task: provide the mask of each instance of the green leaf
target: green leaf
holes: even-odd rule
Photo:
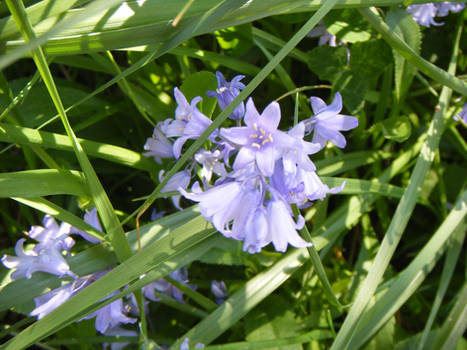
[[[333,34],[339,39],[351,43],[353,43],[370,40],[371,36],[371,26],[363,19],[357,15],[357,11],[353,9],[346,9],[344,10],[333,10],[329,15],[324,18],[324,23],[329,33]]]
[[[368,89],[368,85],[365,79],[361,77],[361,75],[351,70],[345,71],[336,78],[333,85],[333,89],[341,93],[343,98],[344,106],[349,110],[350,114],[355,114],[363,108],[366,94]]]
[[[311,70],[322,80],[334,81],[347,67],[348,55],[345,47],[332,47],[325,45],[314,48],[314,49],[309,52],[309,57],[308,62]]]
[[[386,68],[390,64],[392,59],[390,47],[381,39],[377,39],[356,43],[350,47],[350,68],[356,74],[367,80],[376,80],[379,76]]]
[[[385,138],[399,142],[404,142],[410,137],[412,129],[411,122],[407,116],[394,116],[384,120],[382,124],[383,126],[383,134]]]

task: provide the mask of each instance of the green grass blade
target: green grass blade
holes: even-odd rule
[[[442,272],[440,281],[440,285],[437,291],[434,302],[429,315],[426,325],[424,329],[418,346],[418,350],[422,350],[424,347],[436,316],[438,312],[450,282],[459,257],[461,252],[463,243],[464,237],[458,240],[455,240],[451,246],[448,249],[446,253],[446,257]]]
[[[130,167],[136,169],[147,171],[152,174],[156,172],[157,167],[152,159],[144,156],[140,153],[121,147],[79,138],[76,139],[81,145],[84,151],[87,155]],[[65,135],[36,130],[29,128],[17,126],[5,123],[0,124],[0,141],[28,145],[37,145],[46,148],[51,148],[60,150],[73,151],[73,144],[69,138]]]
[[[447,350],[455,350],[458,343],[467,328],[467,309],[466,305],[467,295],[467,283],[465,283],[457,296],[457,300],[455,304],[444,323],[431,346],[429,349],[434,350],[440,349]]]
[[[412,262],[393,280],[388,282],[389,287],[379,293],[376,303],[367,309],[356,329],[356,335],[349,346],[350,349],[358,349],[376,333],[397,311],[419,287],[427,275],[434,267],[437,261],[442,255],[447,246],[448,242],[451,237],[456,238],[450,242],[455,246],[462,246],[465,227],[463,220],[467,213],[467,191],[464,191],[449,215]]]
[[[4,173],[0,173],[0,198],[17,197],[24,197],[28,198],[60,194],[69,194],[79,196],[90,196],[86,182],[82,173],[75,171],[48,169],[39,169],[37,170],[30,170],[18,172]]]
[[[378,285],[401,238],[413,210],[415,206],[418,194],[428,171],[432,163],[444,128],[448,120],[448,116],[446,115],[447,107],[451,94],[451,90],[445,86],[441,93],[437,108],[428,130],[428,136],[422,148],[414,169],[411,175],[409,183],[398,205],[395,213],[389,227],[386,232],[383,240],[368,275],[364,281],[354,302],[330,350],[346,349],[355,334],[357,324],[369,301],[373,295]],[[455,70],[460,38],[460,30],[456,39],[449,69],[450,74],[454,74]]]
[[[34,60],[43,80],[46,85],[52,100],[59,114],[68,136],[73,146],[74,151],[82,169],[86,177],[90,192],[96,207],[99,213],[112,245],[120,261],[122,261],[131,256],[131,251],[122,229],[111,204],[99,180],[86,155],[78,141],[73,131],[69,122],[58,92],[44,55],[40,47],[32,52]],[[7,4],[11,12],[23,35],[27,41],[33,40],[35,36],[21,0],[7,0]],[[97,1],[94,3],[98,4],[101,2]]]

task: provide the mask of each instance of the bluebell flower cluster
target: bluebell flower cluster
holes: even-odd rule
[[[407,11],[411,14],[415,21],[419,24],[426,27],[430,27],[431,25],[438,26],[445,24],[443,22],[439,23],[435,21],[435,17],[445,17],[451,12],[455,13],[461,11],[465,6],[465,4],[460,2],[440,2],[438,3],[431,3],[416,5],[411,5],[407,7]]]
[[[29,279],[33,273],[39,271],[56,275],[60,277],[69,277],[73,279],[60,287],[34,298],[35,307],[29,315],[41,319],[64,303],[73,296],[106,274],[108,270],[99,272],[89,275],[79,277],[72,272],[65,258],[75,243],[74,239],[70,235],[78,235],[92,243],[99,243],[100,240],[66,223],[58,224],[52,216],[45,215],[43,219],[43,226],[32,226],[27,235],[38,242],[25,251],[23,247],[25,239],[20,239],[17,243],[15,248],[16,256],[4,255],[1,260],[5,267],[12,270],[11,279],[15,280],[24,277]],[[138,332],[124,328],[120,325],[136,323],[137,319],[128,315],[131,310],[136,310],[133,315],[138,317],[138,311],[133,302],[134,297],[127,301],[117,299],[96,311],[86,316],[82,320],[95,318],[95,327],[98,332],[107,336],[116,335],[136,336]],[[165,294],[183,303],[183,293],[162,278],[144,287],[143,294],[148,301],[160,301],[158,293]],[[97,209],[93,209],[85,212],[84,221],[98,230],[103,231],[98,218]],[[172,272],[169,276],[178,281],[188,285],[187,268]],[[112,350],[122,349],[126,343],[113,343],[109,345]],[[117,294],[116,291],[102,300],[107,299]]]
[[[184,197],[198,203],[202,214],[223,236],[242,241],[244,252],[257,253],[271,242],[277,252],[285,252],[289,244],[298,248],[311,246],[296,232],[304,226],[303,216],[295,217],[291,206],[306,207],[316,200],[322,199],[329,193],[339,193],[345,184],[331,189],[320,180],[310,156],[325,147],[328,141],[340,148],[346,147],[346,141],[341,132],[358,127],[358,118],[341,114],[343,97],[337,92],[330,106],[318,97],[309,98],[314,115],[302,121],[286,132],[279,129],[281,111],[278,102],[271,102],[260,114],[251,98],[235,109],[230,118],[236,121],[238,125],[215,130],[209,137],[211,148],[206,147],[196,153],[192,161],[185,170],[174,175],[162,191],[173,191],[176,187]],[[175,112],[175,118],[163,121],[146,144],[147,156],[157,156],[156,161],[167,153],[170,142],[174,158],[180,157],[183,145],[188,138],[197,138],[212,122],[195,107],[202,97],[195,97],[190,104],[176,87],[174,93],[178,106]],[[207,92],[208,96],[216,97],[220,108],[224,110],[245,86],[240,82],[243,76],[235,76],[231,82],[226,81],[222,74],[217,72],[218,89]],[[198,165],[201,179],[188,188],[193,170]],[[150,146],[158,144],[154,139],[165,143],[161,150]],[[179,133],[169,131],[171,125],[177,125]],[[179,198],[175,198],[175,204],[179,208]],[[304,139],[313,133],[311,141]],[[185,131],[190,123],[190,132]]]

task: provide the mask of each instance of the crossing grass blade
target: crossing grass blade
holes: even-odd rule
[[[465,234],[462,238],[462,232],[465,232],[465,228],[458,229],[460,238],[453,241],[451,245],[447,249],[445,261],[442,272],[439,285],[434,302],[420,340],[417,350],[422,350],[424,347],[436,316],[442,303],[445,294],[451,281],[452,276],[461,252]]]
[[[352,306],[343,323],[330,350],[346,349],[354,336],[357,328],[358,323],[369,301],[373,295],[385,272],[392,256],[403,234],[416,202],[421,186],[432,163],[443,131],[448,119],[446,113],[451,93],[449,88],[443,87],[434,116],[428,130],[428,136],[422,148],[413,171],[408,185],[399,203],[376,256],[372,266],[357,295]],[[459,51],[460,30],[458,30],[449,68],[449,75],[455,74],[457,56]]]
[[[467,191],[463,191],[456,204],[451,212],[428,242],[407,267],[395,278],[387,283],[385,288],[377,294],[377,302],[367,309],[361,319],[357,327],[355,336],[349,345],[349,349],[358,349],[373,336],[418,289],[427,275],[434,267],[437,261],[446,249],[449,241],[454,246],[460,249],[465,233],[465,224],[462,222],[467,214]]]

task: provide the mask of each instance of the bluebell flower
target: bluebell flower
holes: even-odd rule
[[[85,319],[90,319],[96,317],[95,326],[97,331],[104,335],[109,330],[118,326],[121,324],[135,323],[137,319],[128,317],[124,314],[123,303],[122,299],[117,299],[94,312],[82,318]],[[107,299],[119,293],[116,291],[111,294],[102,300]]]
[[[434,18],[437,13],[437,9],[435,5],[431,3],[426,4],[414,5],[407,6],[407,10],[412,16],[415,21],[419,24],[426,27],[430,27],[432,25],[438,26],[443,24],[435,21]]]
[[[215,298],[217,304],[221,304],[225,299],[227,296],[227,288],[224,281],[214,281],[214,279],[211,283],[211,291],[213,294]]]
[[[178,172],[172,176],[164,187],[162,188],[161,193],[176,191],[180,188],[186,189],[189,185],[191,178],[191,174],[187,169],[182,171]],[[176,195],[172,197],[172,201],[174,205],[177,209],[182,210],[180,206],[180,195]],[[159,181],[162,181],[164,176],[164,171],[162,170],[159,174]]]
[[[30,230],[27,235],[40,243],[34,247],[34,251],[38,252],[49,246],[52,246],[57,249],[62,250],[69,251],[74,244],[74,240],[69,236],[71,232],[71,225],[64,222],[59,226],[53,217],[49,215],[45,215],[43,218],[43,223],[44,227],[40,226],[32,226]]]
[[[144,153],[145,156],[153,156],[156,162],[160,164],[163,158],[170,158],[174,157],[172,144],[162,131],[164,129],[168,127],[167,121],[171,121],[170,119],[159,123],[154,129],[152,137],[148,138],[144,146],[144,150],[149,152]]]
[[[93,208],[93,209],[85,211],[84,220],[86,223],[93,227],[97,230],[102,232],[102,228],[98,218],[97,208]],[[84,238],[86,240],[92,243],[99,243],[100,239],[90,235],[87,233],[81,230],[74,227],[71,228],[71,233],[74,234],[78,234]]]
[[[38,297],[34,298],[35,305],[35,309],[30,313],[30,316],[37,316],[38,320],[42,318],[49,313],[57,308],[74,295],[87,286],[93,282],[103,274],[101,273],[78,278],[71,282],[63,286],[53,290]]]
[[[273,174],[275,160],[280,159],[283,149],[301,148],[296,139],[277,129],[281,118],[280,108],[277,102],[270,103],[260,116],[251,97],[247,103],[244,120],[247,127],[242,127],[222,128],[219,135],[240,148],[233,165],[234,170],[240,169],[253,162],[257,165],[262,175],[269,176]]]
[[[316,153],[321,149],[321,145],[318,143],[314,143],[308,142],[303,139],[305,135],[305,123],[300,122],[286,133],[297,140],[293,148],[285,148],[282,152],[282,160],[285,176],[295,176],[297,167],[299,167],[308,171],[315,171],[316,167],[310,159],[308,155]]]
[[[464,103],[462,110],[455,116],[454,115],[454,119],[457,121],[461,121],[460,120],[464,122],[464,124],[467,124],[467,103]]]
[[[161,300],[156,296],[155,290],[168,296],[172,297],[178,301],[183,303],[183,293],[178,289],[164,279],[160,279],[147,285],[142,289],[145,297],[152,301],[157,301]],[[169,274],[170,277],[186,285],[191,288],[195,288],[188,284],[188,275],[186,267],[181,269],[176,270]]]
[[[452,12],[456,13],[459,12],[465,8],[465,4],[460,2],[439,2],[441,3],[436,3],[434,4],[437,9],[437,16],[441,17],[446,16],[450,13],[448,12]]]
[[[267,204],[266,213],[266,218],[269,228],[266,240],[272,242],[276,251],[285,252],[289,244],[297,248],[311,247],[311,243],[305,241],[299,236],[296,230],[302,228],[304,224],[304,220],[300,216],[300,220],[296,223],[293,218],[293,215],[290,208],[279,195],[273,192],[272,197]]]
[[[1,260],[3,265],[7,268],[15,270],[11,275],[11,279],[14,280],[24,277],[30,279],[32,274],[37,271],[45,272],[59,276],[63,276],[68,275],[74,277],[76,276],[71,272],[68,264],[60,252],[61,244],[60,242],[55,242],[42,247],[40,250],[36,250],[24,251],[23,246],[25,239],[19,239],[15,246],[15,252],[17,256],[4,255]]]
[[[231,82],[226,81],[221,73],[217,71],[216,74],[218,84],[218,88],[214,91],[209,91],[205,94],[210,97],[216,97],[219,105],[222,110],[223,110],[236,98],[242,89],[246,88],[244,84],[239,81],[245,77],[242,75],[238,75],[233,78]],[[229,116],[230,119],[236,120],[240,120],[244,116],[245,112],[245,107],[242,101]]]
[[[213,151],[202,149],[196,153],[194,157],[197,162],[202,165],[201,175],[202,179],[206,182],[210,182],[212,177],[213,173],[223,178],[227,176],[224,164],[220,161],[225,157],[219,149]]]
[[[358,119],[355,117],[339,114],[342,109],[342,96],[337,92],[333,101],[328,107],[323,100],[317,97],[311,97],[310,100],[314,115],[310,118],[304,121],[307,134],[313,129],[313,137],[312,142],[319,144],[323,148],[328,140],[339,148],[344,148],[346,145],[345,137],[339,132],[340,130],[345,131],[358,127]]]
[[[248,181],[229,181],[213,187],[203,192],[195,193],[188,193],[183,189],[178,189],[185,197],[194,201],[199,202],[199,207],[202,214],[208,221],[212,222],[215,228],[224,235],[242,241],[245,237],[244,226],[249,216],[262,202],[263,193],[255,178]]]
[[[201,343],[197,343],[194,347],[195,348],[190,348],[189,343],[189,338],[185,338],[180,347],[180,350],[200,349],[201,349],[205,347],[205,345]]]
[[[164,129],[167,137],[177,137],[177,138],[173,145],[173,154],[177,160],[180,156],[182,147],[187,140],[198,138],[212,122],[209,118],[200,112],[196,105],[202,100],[199,96],[194,98],[189,104],[182,92],[178,88],[174,88],[174,94],[178,105],[175,112],[175,119],[168,125]],[[215,137],[214,133],[211,137]]]

